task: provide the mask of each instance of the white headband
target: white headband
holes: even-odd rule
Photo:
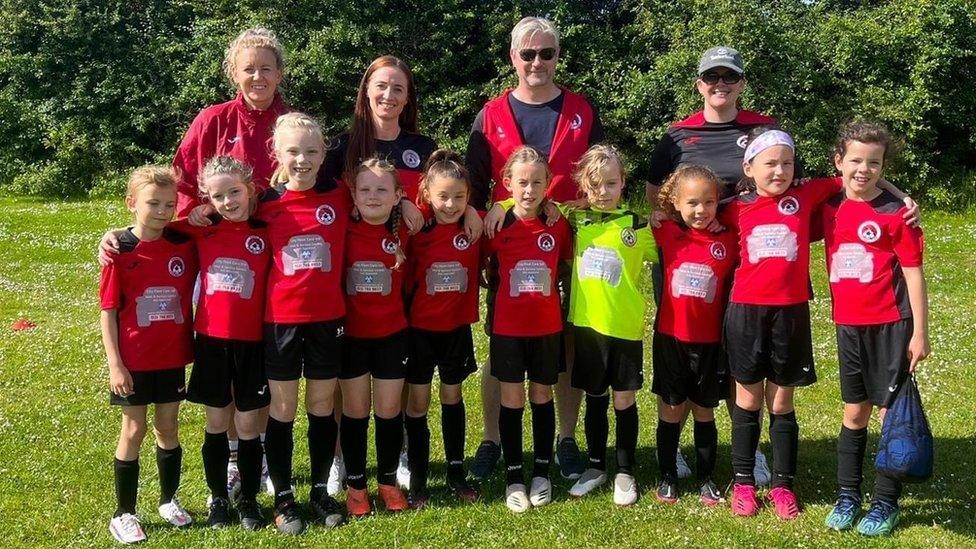
[[[779,130],[768,130],[757,137],[747,148],[744,157],[744,162],[749,162],[759,154],[769,148],[778,145],[785,145],[795,152],[795,145],[791,136],[786,132]]]

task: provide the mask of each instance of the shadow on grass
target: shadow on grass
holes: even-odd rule
[[[936,461],[934,477],[925,483],[905,485],[902,501],[901,525],[905,527],[915,525],[936,526],[967,536],[976,537],[976,502],[973,470],[976,466],[976,438],[935,438]],[[809,507],[820,505],[823,509],[807,510],[825,516],[836,497],[836,439],[800,439],[796,487],[800,502]],[[656,448],[645,446],[637,449],[637,480],[644,498],[652,497],[658,481]],[[432,463],[431,484],[432,503],[436,506],[462,506],[443,485],[446,467],[440,462]],[[505,485],[501,463],[493,476],[479,483],[483,502],[501,501],[504,497]],[[864,481],[862,487],[866,503],[873,491],[874,463],[879,433],[871,432],[864,463]],[[714,479],[721,489],[728,488],[731,476],[729,444],[720,444]],[[574,481],[562,479],[555,464],[550,471],[554,486],[555,499],[564,500],[572,499],[567,493]],[[682,497],[697,497],[698,485],[694,477],[680,481],[679,488]],[[532,454],[530,444],[525,444],[525,469],[527,481],[531,473]],[[693,472],[695,455],[693,446],[683,445],[682,450]],[[610,479],[615,471],[612,445],[607,453]],[[767,443],[761,447],[772,465],[771,449]]]

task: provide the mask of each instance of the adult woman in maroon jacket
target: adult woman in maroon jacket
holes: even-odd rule
[[[232,100],[204,108],[193,120],[175,154],[173,164],[180,175],[177,217],[190,216],[203,224],[202,218],[213,210],[209,207],[197,208],[201,203],[197,181],[198,172],[210,158],[219,155],[231,156],[244,162],[252,168],[254,181],[259,190],[266,188],[276,165],[270,144],[273,127],[277,118],[290,110],[283,100],[279,91],[284,69],[284,56],[282,48],[274,34],[265,28],[247,28],[228,45],[223,63],[224,73],[237,90],[237,96]]]

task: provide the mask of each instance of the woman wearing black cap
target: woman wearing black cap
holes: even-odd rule
[[[703,109],[671,125],[658,143],[652,155],[646,186],[646,196],[653,210],[652,223],[656,224],[666,216],[657,205],[657,197],[660,186],[679,166],[689,164],[709,167],[723,182],[722,199],[734,193],[736,185],[743,176],[742,161],[748,132],[757,126],[776,125],[775,119],[758,113],[740,109],[739,98],[746,85],[744,66],[740,53],[731,47],[715,46],[704,52],[699,62],[695,87],[703,99]],[[691,471],[679,449],[680,426],[660,418],[659,423],[670,436],[663,437],[675,448],[676,463],[660,463],[662,477],[676,476],[680,478],[691,477]],[[758,485],[769,484],[770,474],[765,456],[757,449],[754,475]],[[656,263],[653,272],[656,292],[661,290],[662,273]],[[665,447],[661,453],[670,454]],[[709,483],[702,484],[704,490]]]

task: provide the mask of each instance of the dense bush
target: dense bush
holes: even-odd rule
[[[289,52],[285,93],[290,104],[321,117],[334,132],[346,125],[360,74],[371,59],[386,52],[401,56],[414,67],[421,101],[422,125],[443,144],[463,147],[470,124],[483,101],[515,82],[507,60],[508,32],[521,15],[544,14],[557,21],[564,35],[560,81],[588,95],[599,108],[611,139],[625,149],[640,173],[646,165],[651,147],[669,123],[701,106],[692,84],[698,54],[708,46],[727,42],[743,51],[750,81],[743,105],[775,116],[796,133],[811,173],[830,172],[828,154],[838,122],[859,114],[884,119],[904,142],[901,162],[889,175],[901,185],[946,206],[970,203],[976,196],[976,91],[964,81],[976,72],[976,8],[970,0],[819,1],[781,0],[508,1],[460,0],[325,2],[318,0],[285,0],[269,6],[253,2],[169,0],[42,0],[36,4],[5,2],[0,30],[0,186],[18,192],[66,196],[80,194],[118,179],[129,167],[148,161],[166,161],[197,110],[233,95],[219,68],[228,39],[248,25],[261,24],[277,31]]]

